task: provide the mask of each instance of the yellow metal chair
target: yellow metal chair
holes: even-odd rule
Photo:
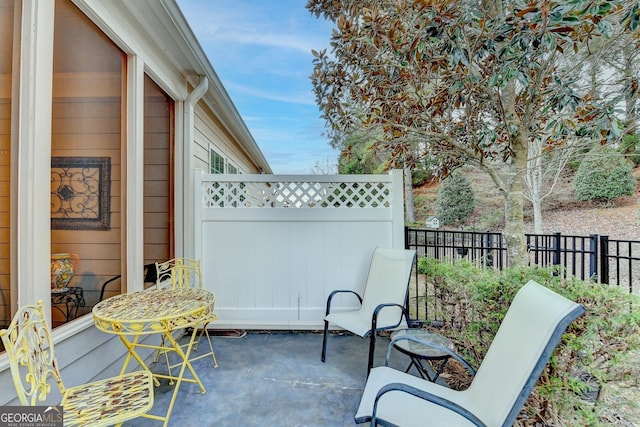
[[[7,329],[0,330],[0,336],[7,352],[14,383],[20,404],[26,406],[35,406],[46,400],[51,390],[51,377],[55,380],[63,398],[59,404],[63,407],[64,426],[98,426],[119,425],[128,420],[144,415],[153,407],[154,401],[152,372],[142,370],[69,388],[64,386],[56,359],[50,330],[44,316],[42,300],[36,305],[23,306],[16,314]]]
[[[156,286],[159,288],[167,287],[180,288],[203,288],[201,261],[187,258],[175,258],[170,260],[156,263]],[[213,362],[213,367],[217,368],[218,366],[213,347],[207,328],[208,324],[218,319],[218,316],[214,313],[210,313],[206,319],[201,320],[202,328],[193,347],[193,351],[197,351],[201,339],[206,336],[210,351],[206,353],[197,355],[189,360],[192,361],[200,359],[211,355]],[[168,351],[173,351],[173,349],[164,345],[164,335],[163,337],[162,349],[157,352],[155,359],[156,363],[161,352],[164,352],[169,372],[175,365],[170,364],[168,358]]]

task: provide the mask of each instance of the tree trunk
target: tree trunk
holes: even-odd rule
[[[631,135],[638,133],[636,128],[637,124],[636,119],[637,121],[636,107],[638,96],[637,88],[638,82],[635,76],[634,69],[634,58],[636,55],[636,51],[631,44],[623,49],[624,61],[624,83],[629,89],[634,87],[637,89],[635,90],[628,89],[625,94],[625,125],[628,131]]]
[[[510,128],[518,130],[513,136],[512,144],[513,150],[502,190],[505,202],[505,224],[504,237],[507,248],[508,266],[528,266],[528,256],[524,231],[524,218],[523,207],[525,180],[528,163],[528,123],[523,123],[518,117],[515,106],[516,95],[515,80],[507,85],[502,93],[505,110],[505,119],[509,122]]]
[[[536,234],[542,234],[543,225],[542,216],[542,212],[541,187],[543,183],[542,160],[542,150],[539,144],[535,144],[529,143],[532,144],[529,148],[529,158],[528,163],[529,169],[527,173],[530,178],[529,187],[530,197],[533,209],[534,229]],[[532,153],[532,146],[538,148]]]
[[[410,167],[404,166],[403,171],[404,178],[405,208],[405,221],[410,223],[416,221],[415,216],[415,206],[413,194],[412,179],[412,172]]]
[[[507,248],[508,262],[509,266],[524,266],[528,265],[528,255],[526,247],[526,242],[524,230],[523,196],[524,184],[524,175],[526,171],[526,148],[523,153],[522,146],[526,146],[526,139],[522,141],[524,137],[519,135],[517,146],[513,161],[512,169],[513,173],[508,184],[508,191],[503,193],[505,201],[505,226],[504,235]]]
[[[534,232],[537,234],[543,234],[543,228],[542,213],[541,202],[539,197],[533,200],[532,205],[533,209],[534,225]]]

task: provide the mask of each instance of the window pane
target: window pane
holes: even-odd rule
[[[145,101],[144,106],[144,253],[145,265],[173,258],[174,212],[173,161],[174,139],[173,121],[174,117],[174,102],[149,76],[145,75],[144,97]]]
[[[56,0],[54,28],[54,63],[52,119],[52,157],[94,159],[98,157],[107,158],[110,168],[107,179],[110,191],[107,230],[93,230],[85,225],[73,226],[70,220],[51,229],[51,253],[71,253],[80,255],[69,286],[82,288],[84,303],[78,306],[78,315],[88,313],[99,298],[102,284],[114,276],[121,274],[121,229],[122,207],[121,174],[124,168],[121,163],[123,140],[123,98],[125,54],[92,22],[70,0]],[[52,173],[52,212],[56,212],[53,200],[77,195],[79,191],[72,188],[54,197],[54,192],[61,190]],[[63,314],[66,306],[52,308],[52,325],[59,325],[76,316]],[[101,191],[93,194],[99,197],[107,192]],[[77,217],[83,212],[72,214]]]
[[[210,173],[218,173],[223,174],[224,172],[224,159],[222,156],[212,149],[211,148],[210,155]]]

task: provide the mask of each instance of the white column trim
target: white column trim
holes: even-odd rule
[[[122,176],[125,204],[121,207],[126,213],[126,221],[123,227],[125,243],[123,247],[122,259],[126,261],[127,292],[142,290],[144,286],[142,280],[136,280],[143,277],[144,251],[144,62],[137,55],[129,55],[127,67],[127,125],[126,148],[123,152],[122,164],[126,166],[126,176]]]
[[[39,299],[43,300],[46,312],[50,322],[50,255],[51,251],[50,220],[50,192],[51,138],[54,16],[54,0],[23,0],[22,11],[20,65],[15,72],[19,74],[19,101],[17,127],[18,141],[17,180],[18,184],[17,217],[17,234],[18,238],[17,251],[18,306],[35,303]]]

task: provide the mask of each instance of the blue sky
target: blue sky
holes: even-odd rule
[[[177,0],[182,11],[235,105],[274,172],[278,174],[313,174],[315,165],[335,164],[338,153],[329,146],[323,122],[316,104],[309,77],[313,70],[311,49],[328,48],[332,26],[324,20],[315,18],[305,8],[306,0]]]

